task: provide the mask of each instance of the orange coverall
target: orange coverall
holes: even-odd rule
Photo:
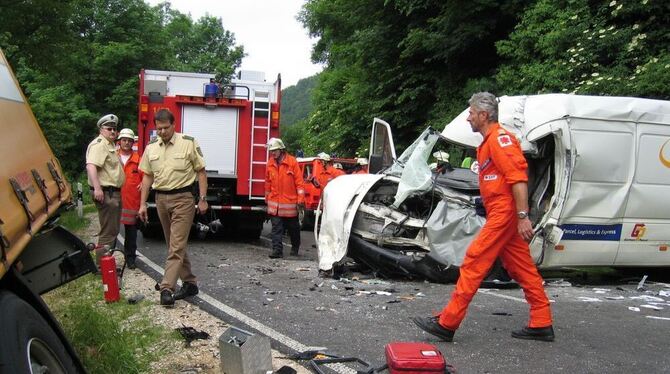
[[[140,185],[142,180],[143,174],[138,167],[140,159],[139,155],[134,151],[124,166],[125,182],[121,188],[122,208],[120,223],[126,225],[134,225],[137,220],[137,215],[140,204],[140,190],[138,190],[138,185]]]
[[[512,192],[512,185],[519,182],[527,182],[527,164],[517,139],[503,129],[496,123],[485,136],[483,142],[478,149],[477,158],[479,165],[479,184],[487,215],[486,223],[467,250],[464,260],[460,268],[460,275],[456,287],[448,304],[442,311],[439,318],[439,325],[455,331],[465,317],[468,305],[497,257],[501,258],[503,265],[511,277],[519,283],[530,306],[530,318],[528,327],[539,328],[553,325],[549,301],[542,286],[542,280],[531,258],[528,244],[524,241],[518,232],[518,220],[515,202]]]
[[[272,216],[287,217],[298,217],[298,204],[304,204],[304,183],[302,173],[296,159],[289,154],[285,154],[283,159],[278,166],[275,159],[271,157],[268,161],[266,172],[265,190],[265,197],[268,209],[267,213]]]

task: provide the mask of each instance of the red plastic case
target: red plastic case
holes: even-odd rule
[[[388,369],[391,374],[413,374],[436,373],[445,373],[446,363],[444,358],[440,351],[433,345],[425,343],[413,342],[394,342],[386,345],[385,350]]]

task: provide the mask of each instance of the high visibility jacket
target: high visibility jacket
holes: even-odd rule
[[[137,215],[140,204],[140,191],[138,187],[142,183],[143,174],[139,168],[140,156],[134,151],[123,167],[125,176],[125,181],[121,188],[122,205],[121,222],[122,224],[131,225],[136,223]]]
[[[518,141],[515,136],[502,129],[497,122],[486,135],[478,150],[477,158],[479,163],[479,183],[481,196],[488,214],[494,207],[505,211],[516,209],[511,187],[514,183],[527,182],[527,163],[522,152]]]
[[[298,164],[295,158],[289,154],[285,154],[278,166],[274,158],[269,158],[266,170],[265,193],[265,198],[267,206],[267,212],[269,215],[282,217],[296,217],[298,214],[297,204],[304,204],[304,183],[302,173]]]
[[[329,165],[325,168],[322,168],[316,176],[315,176],[320,188],[323,190],[330,181],[338,176],[346,174],[344,171],[335,168],[331,165]]]

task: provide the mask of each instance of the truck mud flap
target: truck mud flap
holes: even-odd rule
[[[96,270],[95,265],[87,247],[79,238],[61,226],[56,226],[41,231],[37,234],[18,258],[17,267],[31,290],[37,294],[41,294]]]
[[[420,259],[405,255],[396,251],[382,248],[372,243],[368,242],[357,236],[352,235],[350,238],[348,256],[356,261],[369,267],[381,275],[388,278],[399,277],[404,277],[412,279],[425,279],[433,282],[444,283],[451,283],[458,279],[459,272],[457,267],[446,267],[426,255]]]

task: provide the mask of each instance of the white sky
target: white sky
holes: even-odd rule
[[[247,55],[242,61],[241,69],[265,72],[266,80],[272,82],[276,79],[277,74],[281,73],[283,88],[296,84],[298,80],[314,75],[322,70],[322,66],[313,64],[310,59],[311,49],[315,41],[309,38],[307,30],[295,18],[306,0],[170,0],[172,8],[186,14],[190,14],[194,22],[206,14],[221,18],[224,29],[234,33],[236,45],[242,45]],[[152,6],[162,2],[164,0],[144,0]]]

